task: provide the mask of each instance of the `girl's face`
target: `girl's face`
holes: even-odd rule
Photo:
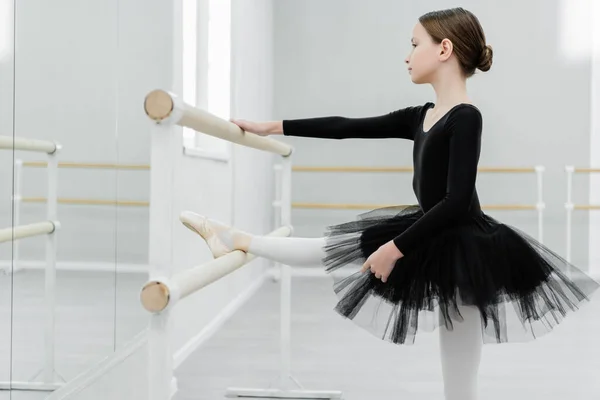
[[[443,49],[443,45],[434,43],[424,27],[418,22],[413,29],[413,36],[411,40],[412,51],[405,60],[408,67],[412,82],[418,84],[427,83],[431,83],[441,62],[441,57]]]

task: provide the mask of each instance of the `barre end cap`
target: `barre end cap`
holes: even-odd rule
[[[156,281],[151,281],[144,286],[141,292],[141,303],[146,310],[153,313],[157,313],[166,309],[170,300],[170,292],[168,287],[164,283]]]
[[[144,103],[144,109],[149,118],[158,123],[168,118],[172,115],[175,106],[173,98],[169,93],[161,89],[156,89],[147,94]]]

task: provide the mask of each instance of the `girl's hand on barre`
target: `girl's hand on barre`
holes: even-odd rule
[[[262,136],[267,136],[273,134],[282,134],[283,132],[282,121],[262,122],[256,122],[239,119],[232,119],[229,121],[240,127],[243,131],[256,134]]]

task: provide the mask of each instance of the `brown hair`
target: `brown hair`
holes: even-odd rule
[[[460,7],[454,8],[430,12],[421,16],[418,20],[421,24],[436,43],[441,43],[443,39],[449,39],[453,45],[453,51],[459,62],[466,77],[470,77],[474,74],[476,69],[486,72],[491,68],[493,57],[493,52],[491,46],[487,45],[483,29],[477,17],[472,13]]]

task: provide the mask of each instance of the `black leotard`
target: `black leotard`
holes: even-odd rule
[[[361,118],[350,118],[337,116],[283,120],[283,134],[289,136],[331,139],[362,138],[368,139],[379,138],[399,138],[413,140],[413,159],[414,173],[412,185],[420,207],[425,213],[413,225],[401,234],[394,238],[394,243],[402,253],[406,254],[421,241],[450,225],[462,220],[469,216],[482,213],[475,185],[481,146],[482,127],[483,123],[481,114],[475,106],[465,103],[457,104],[432,126],[427,132],[423,132],[423,120],[428,108],[433,107],[433,103],[405,108],[381,116]]]

